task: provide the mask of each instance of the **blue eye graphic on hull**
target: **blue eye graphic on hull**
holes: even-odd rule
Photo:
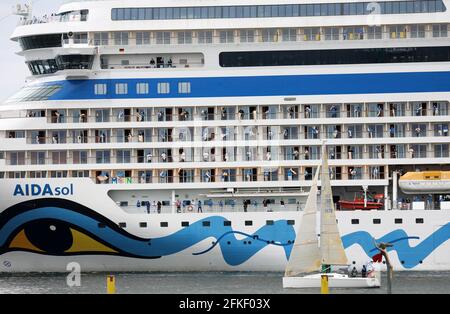
[[[128,233],[109,220],[95,212],[83,206],[66,200],[47,199],[19,204],[5,211],[0,217],[0,254],[12,251],[26,251],[41,254],[58,256],[77,255],[96,255],[100,254],[152,259],[170,255],[183,251],[207,239],[214,239],[212,247],[195,255],[205,254],[219,245],[225,261],[230,265],[235,266],[244,263],[262,249],[270,245],[283,247],[287,259],[290,252],[291,246],[295,238],[295,232],[292,226],[288,225],[286,220],[275,221],[272,226],[264,226],[251,235],[246,233],[233,230],[231,226],[224,224],[225,218],[218,216],[212,216],[194,223],[187,227],[165,237],[150,239],[140,238]],[[208,226],[204,226],[205,221],[209,222]],[[237,235],[245,238],[238,240]],[[100,229],[99,224],[104,225]]]
[[[279,247],[286,260],[289,258],[296,235],[296,229],[285,220],[274,221],[273,225],[266,225],[256,230],[253,234],[233,229],[223,216],[211,216],[193,223],[186,227],[166,236],[155,238],[141,238],[127,232],[109,219],[90,209],[74,202],[60,199],[40,199],[18,204],[0,213],[0,255],[14,251],[32,252],[38,254],[56,256],[107,255],[149,259],[155,259],[179,253],[200,244],[201,248],[193,248],[192,255],[197,256],[206,256],[219,249],[224,260],[229,266],[238,266],[246,262],[266,247]],[[450,238],[450,223],[439,228],[423,241],[417,237],[406,234],[404,230],[395,230],[376,240],[395,244],[390,251],[396,251],[400,260],[405,268],[414,268],[437,248]],[[354,245],[359,245],[370,258],[378,253],[375,248],[372,235],[363,230],[342,236],[344,247],[349,248]],[[412,241],[422,241],[411,247]]]

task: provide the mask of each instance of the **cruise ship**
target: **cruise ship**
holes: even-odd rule
[[[450,0],[381,1],[333,0],[298,1],[292,0],[132,0],[70,1],[42,17],[34,16],[31,5],[18,5],[15,9],[19,22],[11,37],[30,72],[22,89],[0,105],[0,272],[65,272],[69,263],[79,263],[82,271],[283,271],[286,267],[317,166],[321,164],[321,146],[326,145],[340,233],[352,267],[360,267],[376,257],[375,241],[388,243],[394,270],[450,270],[450,189],[446,180],[435,189],[428,183],[447,178],[450,167],[449,151],[450,49]]]

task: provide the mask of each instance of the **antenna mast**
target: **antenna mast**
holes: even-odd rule
[[[15,15],[20,16],[25,20],[30,20],[32,16],[32,4],[31,2],[29,3],[21,4],[17,4],[17,5],[13,7],[12,14]]]

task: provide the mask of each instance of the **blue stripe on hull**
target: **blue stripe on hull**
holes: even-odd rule
[[[410,73],[344,74],[312,75],[272,76],[194,78],[128,79],[86,80],[73,80],[54,82],[48,84],[59,84],[64,87],[49,99],[52,100],[103,99],[152,98],[192,98],[270,96],[311,95],[365,94],[402,93],[450,92],[450,72],[412,72]],[[108,84],[108,95],[94,95],[94,85],[99,83]],[[149,83],[150,89],[149,95],[137,95],[136,88],[136,83]],[[170,94],[157,94],[157,82],[170,82]],[[178,82],[191,82],[191,94],[178,94]],[[115,95],[115,83],[128,83],[128,95]]]

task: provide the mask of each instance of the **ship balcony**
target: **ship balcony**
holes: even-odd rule
[[[216,125],[220,125],[221,121],[230,121],[238,124],[259,125],[287,124],[292,123],[311,126],[322,124],[330,125],[335,124],[351,124],[360,125],[370,123],[374,124],[379,123],[383,124],[408,123],[417,123],[426,121],[433,122],[448,122],[448,111],[437,112],[427,111],[428,114],[416,115],[404,115],[392,116],[388,115],[376,116],[356,116],[348,114],[330,115],[325,114],[310,116],[304,116],[298,112],[294,112],[290,113],[286,111],[266,112],[256,112],[250,113],[244,110],[232,110],[220,112],[215,112],[214,107],[207,108],[186,108],[182,109],[168,108],[132,108],[114,109],[115,114],[111,114],[111,109],[102,110],[101,115],[96,114],[92,109],[90,114],[85,109],[81,114],[74,111],[61,110],[61,118],[57,120],[52,118],[48,123],[106,123],[125,122],[130,123],[139,122],[143,123],[148,122],[169,122],[172,124],[177,122],[202,121],[207,124]],[[355,130],[352,136],[357,136],[361,131]],[[393,137],[399,137],[401,131],[395,130],[396,135]],[[73,68],[67,70],[77,70],[75,65]]]
[[[56,13],[41,15],[43,16],[35,16],[28,18],[21,18],[18,22],[18,26],[34,25],[39,24],[59,23],[70,22],[87,22],[89,15],[89,10],[79,10],[75,11],[65,12],[61,14]],[[25,7],[21,8],[26,10],[23,12],[30,13],[32,9],[27,6],[23,6]]]
[[[389,26],[385,25],[372,29],[365,26],[355,27],[321,27],[254,29],[242,30],[219,30],[202,32],[189,30],[185,31],[127,32],[110,32],[94,33],[93,40],[89,43],[102,49],[112,47],[116,49],[129,49],[152,46],[162,49],[181,47],[196,48],[208,45],[241,46],[248,50],[248,46],[261,45],[273,45],[296,46],[301,45],[310,47],[343,45],[364,45],[371,46],[375,43],[391,45],[418,43],[421,41],[438,42],[448,37],[447,24],[429,24],[426,29],[419,31],[410,29],[412,25],[404,25],[404,29],[398,29],[398,25]]]
[[[130,49],[122,51],[120,54],[113,50],[109,51],[102,48],[101,63],[101,68],[104,69],[171,69],[194,68],[204,67],[204,55],[201,53],[181,53],[177,52],[173,53],[148,53],[148,50],[141,50],[136,48],[135,50]]]
[[[125,147],[140,147],[145,143],[153,143],[155,147],[159,145],[163,147],[184,147],[188,146],[197,147],[268,147],[273,149],[278,146],[282,147],[299,145],[299,139],[303,147],[313,147],[320,146],[323,140],[327,140],[328,145],[340,146],[367,145],[370,138],[370,144],[377,145],[424,144],[444,144],[450,142],[449,133],[439,129],[424,131],[418,127],[398,136],[389,132],[381,132],[376,134],[369,132],[355,133],[350,136],[346,133],[326,133],[319,135],[305,133],[285,135],[284,129],[271,135],[254,133],[254,135],[247,134],[232,134],[221,128],[217,130],[211,127],[199,129],[189,128],[159,128],[153,125],[156,128],[117,128],[113,129],[105,128],[98,128],[98,125],[91,125],[92,133],[85,127],[82,133],[76,133],[77,130],[71,130],[68,134],[65,128],[55,128],[47,134],[43,130],[38,134],[31,130],[25,144],[36,144],[40,145],[47,144],[57,145],[68,144],[117,144],[126,143]],[[312,158],[314,153],[310,152],[308,158]]]
[[[252,179],[247,179],[241,175],[230,175],[225,177],[222,175],[208,175],[208,177],[194,175],[183,175],[183,173],[189,174],[190,170],[183,170],[179,171],[169,170],[156,171],[154,176],[151,171],[145,170],[135,171],[137,175],[133,176],[125,174],[132,171],[110,170],[103,169],[94,171],[98,176],[92,178],[96,184],[109,184],[134,185],[151,184],[157,186],[167,186],[164,188],[171,188],[166,185],[177,185],[185,189],[193,188],[192,183],[197,188],[211,188],[211,186],[223,188],[227,187],[240,188],[275,187],[296,187],[300,186],[309,188],[312,184],[312,179],[308,173],[306,180],[304,176],[295,179],[289,178],[270,179],[265,176],[261,175],[256,176]],[[369,176],[366,178],[360,178],[350,179],[347,177],[338,179],[333,176],[332,183],[333,186],[350,186],[359,187],[363,185],[376,186],[386,186],[388,183],[388,179],[384,179],[379,177],[373,178]],[[129,188],[132,189],[137,187],[130,186]],[[176,176],[171,174],[178,172]]]

